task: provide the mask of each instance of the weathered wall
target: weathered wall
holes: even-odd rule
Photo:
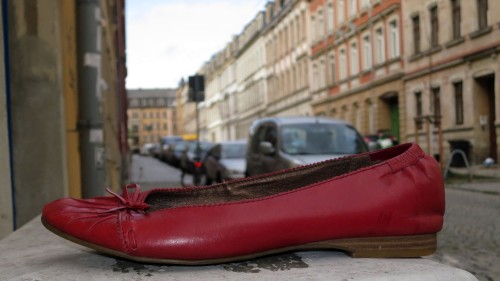
[[[61,53],[60,36],[60,11],[59,0],[43,0],[37,1],[25,0],[23,1],[8,1],[9,19],[9,43],[10,55],[12,126],[13,155],[14,161],[13,165],[15,182],[16,216],[18,226],[22,225],[41,212],[43,205],[52,200],[66,195],[67,185],[64,122],[64,109],[63,94],[61,85],[62,77],[60,53]]]
[[[11,183],[10,155],[8,126],[6,96],[6,84],[4,64],[5,62],[4,52],[3,15],[1,10],[2,8],[0,5],[0,87],[0,240],[13,230],[13,217]]]
[[[76,4],[74,0],[60,1],[61,29],[62,69],[65,115],[66,145],[69,194],[71,197],[80,198],[82,193],[81,188],[81,172],[79,142],[79,136],[77,124],[78,120],[78,80],[77,65],[76,22]]]

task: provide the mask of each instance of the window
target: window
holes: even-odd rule
[[[456,124],[459,125],[463,124],[464,122],[463,101],[463,82],[458,82],[453,84],[454,88],[455,102],[455,116]]]
[[[433,108],[434,114],[436,117],[441,115],[441,111],[440,94],[440,88],[438,87],[436,87],[432,89],[433,104]]]
[[[431,30],[431,47],[435,47],[438,46],[439,42],[439,31],[438,12],[437,6],[438,5],[434,6],[430,9]]]
[[[478,20],[478,26],[479,30],[486,28],[488,23],[487,17],[488,9],[488,0],[477,0]]]
[[[457,39],[460,38],[461,34],[461,13],[460,0],[451,0],[452,12],[452,32],[453,39]]]
[[[322,88],[326,86],[325,80],[326,76],[325,78],[326,67],[324,59],[321,59],[320,63],[319,74],[320,87]]]
[[[313,90],[315,90],[319,89],[319,77],[317,64],[313,64]]]
[[[350,69],[351,75],[355,75],[358,74],[359,70],[359,61],[357,44],[356,43],[352,43],[351,45],[350,54]]]
[[[347,78],[347,66],[346,57],[346,53],[345,49],[341,49],[340,52],[340,79],[342,80],[346,78]]]
[[[418,118],[422,117],[422,97],[421,92],[416,92],[415,95],[416,113],[416,118]],[[422,120],[418,120],[417,123],[417,129],[421,129],[422,127]]]
[[[399,56],[400,55],[399,40],[399,33],[398,29],[397,20],[394,20],[389,23],[389,36],[390,54],[390,58],[395,58]]]
[[[367,35],[363,37],[363,69],[366,70],[370,69],[372,65],[372,55],[371,44],[369,35]]]
[[[349,12],[350,10],[349,14],[351,17],[355,16],[357,12],[357,8],[356,4],[357,0],[350,0],[349,3]]]
[[[378,28],[376,31],[376,59],[378,64],[383,63],[385,59],[385,58],[384,37],[382,28]]]
[[[328,3],[327,12],[327,17],[326,17],[328,33],[329,33],[333,32],[334,26],[334,14],[333,5],[332,3]]]
[[[339,0],[338,3],[338,7],[337,11],[338,15],[337,17],[338,19],[338,23],[341,24],[344,22],[345,5],[345,1],[343,0]]]
[[[311,19],[311,35],[313,42],[317,40],[316,29],[316,21],[314,16],[312,16]]]
[[[324,34],[324,30],[323,13],[321,9],[319,12],[318,10],[318,25],[317,30],[318,28],[318,33],[319,39],[323,38]]]
[[[336,69],[335,58],[334,54],[331,54],[330,57],[330,72],[331,82],[334,83],[336,82]]]
[[[414,53],[416,54],[420,53],[420,20],[418,15],[417,15],[413,17],[412,16],[413,34],[413,43]]]
[[[301,29],[300,24],[300,20],[298,16],[297,15],[295,22],[296,27],[295,30],[296,33],[295,36],[297,43],[301,41],[301,37],[300,33]]]

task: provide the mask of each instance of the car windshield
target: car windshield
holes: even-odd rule
[[[209,150],[212,146],[212,144],[208,142],[200,142],[200,147],[201,151],[205,152]],[[193,142],[189,143],[189,151],[194,152],[196,148],[196,142]]]
[[[232,144],[227,144],[223,145],[222,154],[222,158],[229,159],[241,158],[245,158],[246,148],[246,144],[244,143],[234,143]]]
[[[355,154],[365,152],[366,149],[361,138],[355,129],[345,124],[294,124],[290,125],[283,125],[281,129],[281,150],[286,153],[292,155],[299,155],[338,154]]]

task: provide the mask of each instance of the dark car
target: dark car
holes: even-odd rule
[[[245,157],[247,146],[247,140],[240,140],[238,141],[229,141],[221,142],[217,144],[209,150],[204,160],[206,179],[206,184],[208,185],[215,181],[216,182],[221,182],[225,180],[240,178],[245,177],[246,163]]]
[[[189,143],[190,142],[182,141],[169,145],[169,146],[165,153],[164,157],[166,162],[171,165],[175,167],[180,167],[180,162],[181,156],[185,150],[186,150]]]
[[[167,162],[167,152],[170,147],[173,146],[178,143],[184,141],[182,137],[180,136],[165,136],[160,138],[160,157],[159,155],[160,160]]]
[[[250,176],[270,172],[348,155],[362,153],[368,151],[367,145],[356,129],[344,121],[319,117],[276,117],[256,120],[251,127],[246,158],[247,162],[246,174]]]
[[[196,152],[197,142],[193,141],[194,142],[187,142],[186,148],[184,150],[181,154],[179,162],[180,162],[180,167],[184,172],[189,173],[193,173],[195,166]],[[205,158],[205,156],[208,151],[213,145],[212,143],[204,141],[200,141],[200,160]]]

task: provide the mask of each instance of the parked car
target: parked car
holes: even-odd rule
[[[333,119],[318,117],[276,117],[257,120],[251,125],[246,158],[247,162],[246,174],[251,176],[275,171],[352,154],[362,153],[368,151],[367,145],[357,130],[346,122]]]
[[[186,149],[189,143],[190,142],[183,141],[176,143],[169,145],[169,146],[165,153],[164,157],[167,163],[175,167],[180,167],[180,160],[181,156]]]
[[[153,143],[152,147],[149,149],[150,153],[153,157],[158,158],[160,157],[160,150],[161,152],[160,144],[158,143]]]
[[[182,137],[181,136],[177,136],[173,135],[175,136],[165,136],[160,138],[160,157],[159,155],[160,160],[165,161],[166,161],[166,153],[170,146],[171,146],[177,143],[184,141]]]
[[[209,150],[204,160],[205,171],[206,175],[206,184],[208,185],[215,181],[216,182],[221,182],[225,180],[240,178],[245,177],[246,163],[245,155],[247,148],[247,140],[240,140],[238,141],[227,141],[218,143]]]
[[[150,156],[151,154],[151,149],[153,148],[154,144],[152,143],[145,143],[140,149],[140,154],[146,156]]]
[[[366,135],[364,136],[364,140],[367,144],[369,148],[370,151],[374,150],[386,148],[399,144],[399,142],[396,137],[389,132],[389,131],[384,130],[377,133],[378,134]]]
[[[196,153],[197,142],[188,142],[186,148],[182,153],[180,157],[180,167],[184,172],[189,173],[193,173],[195,167],[195,163]],[[212,143],[204,141],[200,141],[200,157],[198,161],[201,162],[200,160],[205,158],[205,156],[208,151],[213,145]]]

